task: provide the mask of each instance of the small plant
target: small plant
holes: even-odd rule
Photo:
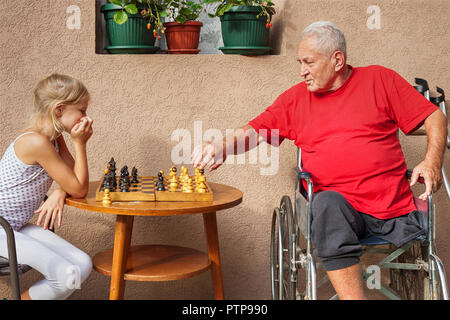
[[[164,0],[163,6],[165,10],[165,16],[171,17],[175,21],[179,23],[183,24],[187,21],[191,21],[196,20],[204,9],[202,3],[197,3],[191,0],[188,1],[184,0]]]
[[[152,23],[156,24],[153,30],[153,37],[160,39],[158,32],[164,33],[164,27],[161,18],[167,16],[167,14],[162,4],[163,1],[159,0],[109,0],[110,3],[120,6],[122,10],[117,12],[114,17],[114,21],[118,24],[124,24],[128,19],[128,14],[134,15],[139,13],[138,5],[141,5],[145,7],[140,12],[144,20],[145,19],[149,19],[147,26],[148,29],[150,29]]]
[[[261,12],[255,17],[258,18],[263,15],[267,17],[266,29],[272,26],[271,21],[271,15],[274,15],[275,13],[274,3],[269,0],[203,0],[203,4],[209,4],[218,3],[218,5],[215,9],[214,13],[207,13],[211,17],[217,17],[221,16],[233,6],[257,6],[261,7]]]

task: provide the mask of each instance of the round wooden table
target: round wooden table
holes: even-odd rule
[[[103,205],[101,201],[96,201],[95,193],[100,181],[90,182],[88,195],[83,199],[69,198],[65,199],[67,205],[85,210],[116,215],[114,248],[97,253],[93,259],[94,269],[103,274],[111,277],[110,294],[110,300],[120,300],[124,298],[125,280],[146,281],[164,281],[188,278],[211,269],[215,299],[224,299],[223,282],[222,278],[216,217],[217,211],[236,206],[242,202],[243,195],[241,191],[230,186],[216,183],[208,182],[213,192],[214,198],[212,202],[113,202],[109,205]],[[148,245],[130,246],[134,216],[165,216],[202,213],[207,241],[208,254],[187,247],[156,245]]]

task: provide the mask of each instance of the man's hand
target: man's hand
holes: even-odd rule
[[[411,178],[410,185],[411,186],[415,185],[419,178],[419,177],[423,177],[425,183],[426,191],[418,197],[422,200],[426,200],[433,190],[434,193],[441,187],[442,183],[442,177],[441,168],[439,164],[434,164],[430,161],[424,160],[416,166],[413,170]]]
[[[197,145],[194,150],[191,156],[191,160],[194,167],[198,167],[202,170],[206,165],[210,165],[208,171],[210,172],[216,169],[221,166],[224,162],[226,158],[226,153],[223,146],[223,142],[214,143],[206,142],[201,145]]]

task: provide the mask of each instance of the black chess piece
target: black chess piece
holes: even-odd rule
[[[158,180],[158,181],[156,185],[158,191],[165,191],[165,189],[163,180]]]
[[[120,180],[119,185],[119,189],[120,187],[121,192],[129,192],[130,185],[129,181],[126,180],[126,178],[124,178]]]
[[[111,180],[110,177],[105,177],[105,182],[104,189],[110,189],[108,190],[113,191],[114,189],[113,190],[113,185]]]
[[[121,173],[121,177],[128,177],[129,175],[128,167],[126,164],[123,168],[122,166]]]
[[[134,167],[133,166],[132,173],[132,179],[131,183],[138,183],[139,181],[137,177],[137,169]]]
[[[108,168],[112,171],[115,171],[116,169],[116,163],[114,159],[114,158],[113,156],[109,162],[110,167]]]

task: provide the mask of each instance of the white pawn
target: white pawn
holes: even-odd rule
[[[112,203],[109,189],[105,189],[104,192],[104,196],[102,200],[102,202],[104,205],[108,205]]]

